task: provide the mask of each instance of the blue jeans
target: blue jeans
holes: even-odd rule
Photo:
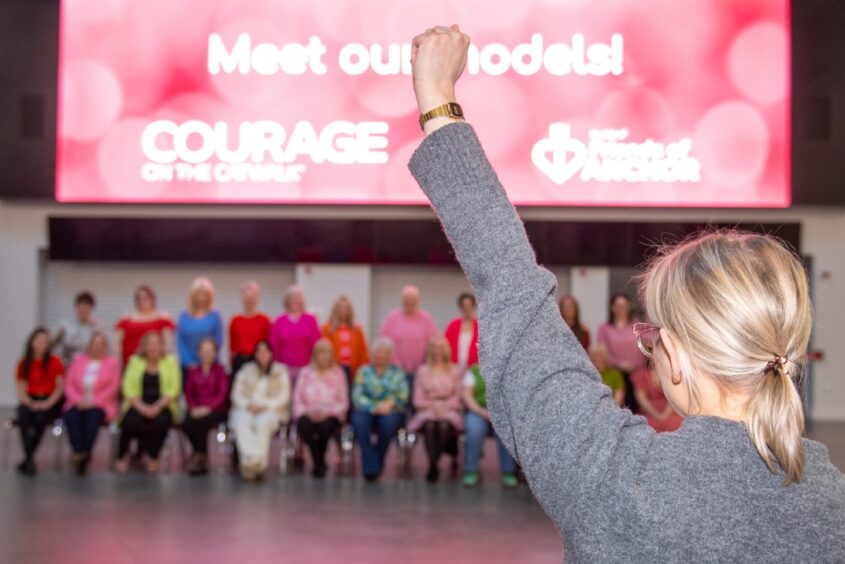
[[[357,440],[361,450],[363,471],[365,476],[377,476],[382,472],[386,454],[391,442],[404,422],[404,413],[395,413],[388,415],[376,415],[356,409],[352,412],[351,421]],[[374,446],[370,435],[375,426],[378,437]]]
[[[489,421],[475,413],[469,411],[465,417],[465,428],[466,438],[464,472],[469,473],[477,473],[479,469],[479,462],[484,440],[490,432],[491,426]],[[499,449],[499,455],[500,469],[503,474],[515,473],[515,462],[498,436],[494,435]]]
[[[96,407],[84,410],[73,407],[67,411],[64,417],[65,424],[67,428],[69,440],[75,453],[91,453],[100,427],[105,418],[105,414],[103,410]]]

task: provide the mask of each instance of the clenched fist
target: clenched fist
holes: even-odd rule
[[[420,112],[424,113],[438,106],[455,101],[455,84],[465,68],[470,40],[469,36],[461,32],[457,24],[450,27],[440,26],[430,29],[414,38],[412,44],[412,64],[414,88]],[[440,125],[448,122],[444,117],[430,121],[431,127],[426,126],[426,132],[430,133]]]

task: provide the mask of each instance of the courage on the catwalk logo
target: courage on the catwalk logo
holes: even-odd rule
[[[577,138],[572,135],[572,128],[568,123],[556,122],[549,125],[549,136],[534,143],[531,154],[534,165],[557,185],[563,185],[576,176],[582,181],[638,183],[649,182],[673,183],[678,182],[699,182],[701,175],[701,162],[691,154],[693,147],[691,139],[683,138],[667,143],[649,139],[639,142],[629,140],[629,131],[625,129],[590,129],[587,140]]]

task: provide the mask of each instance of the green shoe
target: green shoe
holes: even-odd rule
[[[511,473],[502,475],[502,483],[505,488],[516,488],[518,485],[518,481],[515,475]]]
[[[478,473],[474,472],[469,472],[464,475],[463,480],[463,485],[466,487],[475,487],[479,482],[479,477]]]

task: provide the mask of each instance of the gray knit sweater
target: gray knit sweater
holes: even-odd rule
[[[617,407],[580,345],[562,321],[555,302],[556,280],[550,272],[538,266],[523,225],[486,157],[473,129],[465,122],[446,125],[427,138],[415,152],[409,166],[437,214],[478,299],[480,332],[479,353],[494,428],[524,469],[532,491],[561,533],[566,564],[608,562],[813,562],[845,562],[845,478],[830,462],[825,446],[805,439],[806,463],[802,482],[783,486],[783,475],[772,475],[755,450],[742,424],[715,417],[689,416],[677,432],[655,434],[642,418]]]

